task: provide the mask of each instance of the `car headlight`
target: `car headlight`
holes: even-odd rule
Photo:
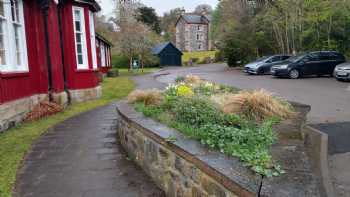
[[[278,67],[281,69],[287,69],[288,67],[288,65],[282,65]]]

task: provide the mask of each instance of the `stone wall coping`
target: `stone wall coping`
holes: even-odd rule
[[[227,156],[217,151],[210,150],[196,140],[190,139],[174,129],[168,127],[149,118],[144,117],[141,113],[135,111],[133,107],[124,100],[117,103],[117,110],[120,116],[143,132],[143,134],[160,144],[167,147],[175,153],[194,165],[201,170],[228,189],[228,190],[232,191],[241,197],[256,196],[259,191],[262,179],[262,177],[253,173],[252,171],[247,168],[236,158]],[[167,142],[167,138],[174,137],[178,140],[174,142]]]

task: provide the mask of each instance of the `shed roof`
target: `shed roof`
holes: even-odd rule
[[[100,34],[96,32],[96,38],[99,40],[103,41],[105,43],[110,46],[113,46],[113,44]]]
[[[159,55],[167,46],[171,45],[182,54],[182,52],[174,45],[170,42],[163,42],[165,43],[161,43],[155,46],[152,50],[152,54],[157,55]]]

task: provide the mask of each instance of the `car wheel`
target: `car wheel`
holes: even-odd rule
[[[289,78],[294,79],[298,79],[300,76],[300,72],[296,69],[292,69],[289,73]]]
[[[257,75],[263,75],[264,74],[264,70],[263,69],[259,69],[257,72]]]

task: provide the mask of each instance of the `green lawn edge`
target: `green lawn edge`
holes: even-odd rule
[[[62,112],[52,116],[34,122],[24,123],[17,127],[0,134],[0,197],[12,197],[13,188],[16,182],[17,171],[20,169],[23,159],[30,150],[33,144],[38,138],[44,134],[53,126],[61,122],[79,114],[111,103],[126,96],[135,88],[135,83],[128,77],[131,76],[140,75],[140,73],[130,74],[123,73],[123,76],[115,78],[106,78],[101,85],[102,87],[103,96],[99,99],[92,101],[70,105]],[[154,70],[145,70],[144,75]]]

